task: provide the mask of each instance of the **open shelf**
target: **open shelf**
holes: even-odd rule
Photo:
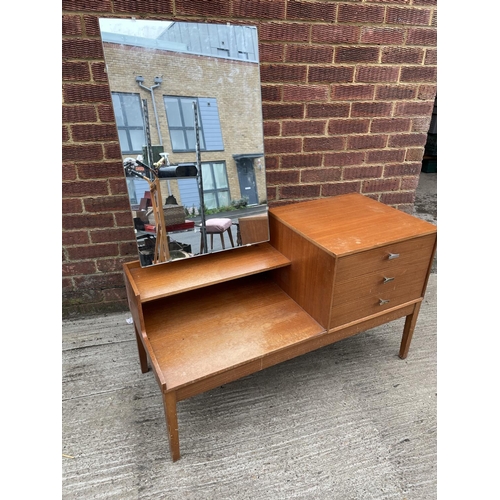
[[[281,360],[289,358],[285,350],[318,335],[326,331],[279,287],[268,275],[264,273],[213,286],[209,289],[200,289],[145,304],[143,309],[151,352],[149,354],[157,363],[168,390],[177,390],[184,386],[200,382],[200,388],[190,388],[191,395],[221,383],[218,378],[212,383],[209,378],[225,373],[224,383],[241,377],[245,370],[252,373],[278,362],[281,353]],[[278,357],[271,361],[272,354]]]
[[[290,265],[290,261],[267,242],[255,245],[247,246],[187,259],[179,260],[159,265],[142,268],[137,261],[125,265],[125,272],[129,272],[138,294],[142,303],[231,280],[250,275]]]

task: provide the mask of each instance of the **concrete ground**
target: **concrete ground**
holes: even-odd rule
[[[436,315],[437,263],[432,271],[408,358],[402,361],[397,355],[403,327],[403,318],[178,403],[181,460],[171,462],[160,392],[153,374],[140,372],[133,326],[127,323],[128,312],[64,321],[62,329],[63,352],[62,439],[62,495],[63,499],[198,499],[203,500],[314,499],[353,500],[368,499],[431,500],[437,498]],[[421,173],[414,214],[436,224],[436,174]]]

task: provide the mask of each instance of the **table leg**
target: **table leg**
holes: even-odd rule
[[[177,461],[180,457],[179,437],[178,432],[178,426],[176,406],[176,393],[171,391],[172,392],[163,393],[163,398],[165,414],[171,454],[173,462]]]
[[[399,356],[401,359],[405,359],[407,357],[410,345],[421,305],[421,301],[414,306],[413,314],[407,315],[404,327],[403,335],[400,347]]]
[[[134,326],[139,356],[141,371],[143,373],[145,373],[149,371],[149,369],[146,350],[145,349],[142,343],[141,337],[137,330],[137,329],[134,324]]]

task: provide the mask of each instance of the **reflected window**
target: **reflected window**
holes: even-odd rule
[[[196,102],[199,112],[199,138],[201,151],[220,151],[224,150],[217,102],[215,98],[180,97],[178,96],[165,96],[164,100],[167,116],[168,125],[173,152],[194,152],[196,149],[196,142],[194,116],[193,101]]]
[[[230,206],[230,197],[226,166],[225,162],[202,163],[203,189],[204,201],[207,209],[226,207]]]
[[[138,154],[142,153],[142,148],[145,143],[144,126],[140,99],[139,94],[127,93],[122,93],[112,92],[112,103],[117,125],[120,145],[122,154]]]

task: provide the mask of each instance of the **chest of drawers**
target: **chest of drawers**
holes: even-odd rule
[[[174,461],[180,458],[179,434],[176,405],[180,401],[389,321],[406,316],[399,357],[406,358],[429,274],[436,245],[436,229],[433,225],[358,194],[351,194],[273,208],[269,212],[270,242],[191,259],[180,260],[164,265],[141,268],[138,261],[124,264],[124,272],[129,306],[133,317],[141,369],[143,373],[152,368],[162,394],[171,453]]]

